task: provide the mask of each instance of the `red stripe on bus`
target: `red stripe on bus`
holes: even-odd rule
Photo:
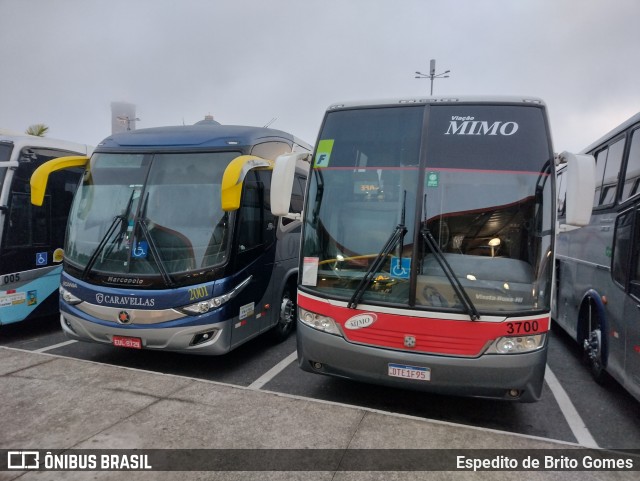
[[[488,343],[500,337],[521,334],[522,336],[545,333],[549,330],[549,316],[545,315],[538,318],[527,318],[526,322],[515,317],[499,323],[478,321],[441,319],[434,313],[434,317],[411,317],[409,309],[406,315],[400,315],[341,307],[299,295],[297,304],[304,309],[320,314],[329,316],[339,323],[347,340],[352,342],[371,346],[434,354],[476,357],[486,349]],[[377,320],[371,325],[357,329],[345,329],[345,322],[355,316],[373,312]],[[408,336],[415,338],[415,347],[407,348],[404,339]],[[523,325],[527,326],[527,332],[517,332]]]

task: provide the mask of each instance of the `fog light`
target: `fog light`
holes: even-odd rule
[[[214,336],[217,330],[215,329],[201,333],[195,335],[190,343],[191,346],[193,346],[201,344],[211,340]]]
[[[512,398],[516,398],[520,397],[521,391],[516,389],[512,389],[508,391],[508,396]]]
[[[317,370],[321,370],[323,368],[323,364],[319,362],[311,362],[313,368]]]

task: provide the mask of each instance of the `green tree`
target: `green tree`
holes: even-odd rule
[[[34,124],[28,127],[27,131],[26,129],[26,134],[40,137],[44,137],[50,128],[44,124],[40,123],[38,124]]]

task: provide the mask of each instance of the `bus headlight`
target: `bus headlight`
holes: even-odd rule
[[[70,292],[62,287],[60,287],[59,290],[60,295],[62,298],[67,304],[74,305],[78,304],[82,302],[82,300],[74,295]]]
[[[536,335],[522,336],[509,336],[498,338],[489,348],[485,353],[506,354],[515,354],[529,352],[537,350],[543,347],[546,339],[546,334],[534,334]]]
[[[330,317],[321,315],[298,307],[298,319],[304,324],[312,328],[328,333],[340,336],[342,337],[342,333],[335,320]]]
[[[252,276],[250,276],[230,291],[222,295],[206,300],[200,301],[190,305],[184,306],[178,309],[188,315],[200,315],[208,312],[221,306],[233,298],[250,283]]]
[[[219,307],[230,300],[233,297],[230,292],[221,296],[216,297],[208,300],[202,301],[180,308],[180,310],[188,314],[193,315],[199,315],[204,314],[210,311]]]

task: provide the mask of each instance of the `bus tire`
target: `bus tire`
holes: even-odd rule
[[[284,287],[278,307],[278,318],[276,324],[270,329],[269,334],[271,340],[277,343],[281,342],[287,339],[296,326],[297,318],[296,289],[289,283]]]
[[[581,309],[582,337],[582,342],[584,357],[585,361],[589,367],[593,379],[599,384],[603,384],[606,380],[606,360],[603,347],[605,340],[602,336],[606,335],[602,328],[602,321],[599,316],[598,311],[593,305],[593,301],[590,297],[588,304],[583,305],[583,309]]]

